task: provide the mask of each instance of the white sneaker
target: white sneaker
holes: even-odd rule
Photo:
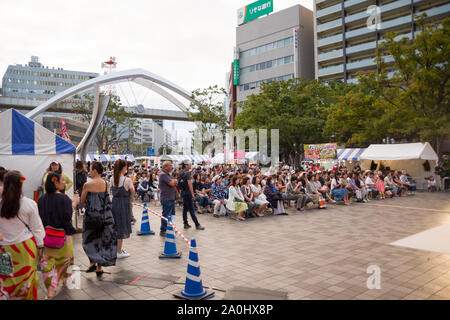
[[[130,256],[130,254],[129,254],[124,250],[122,248],[122,252],[117,254],[117,259],[121,259],[126,258]]]

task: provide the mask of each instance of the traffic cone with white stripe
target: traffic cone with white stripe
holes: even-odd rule
[[[173,259],[180,258],[182,254],[182,253],[177,251],[175,240],[175,235],[174,230],[171,224],[169,224],[173,221],[171,216],[169,216],[167,225],[165,241],[164,252],[161,253],[159,257],[161,259]]]
[[[144,202],[144,207],[142,215],[141,223],[141,227],[140,231],[137,232],[137,235],[141,236],[146,235],[154,235],[155,233],[155,232],[151,230],[150,225],[147,208],[147,204],[145,203]]]
[[[190,248],[185,287],[179,294],[174,294],[174,296],[181,299],[194,300],[202,300],[211,298],[215,295],[214,291],[205,290],[203,287],[201,278],[200,273],[200,268],[198,256],[195,239],[191,239],[191,243]]]

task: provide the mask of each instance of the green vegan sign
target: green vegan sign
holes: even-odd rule
[[[261,16],[268,14],[273,11],[273,0],[260,0],[238,9],[238,25],[240,25],[255,19]]]
[[[233,65],[233,80],[234,85],[239,85],[239,60],[237,59],[235,59]]]

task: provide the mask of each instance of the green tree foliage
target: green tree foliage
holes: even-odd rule
[[[171,147],[167,146],[166,147],[166,155],[172,154],[173,151]],[[163,155],[164,153],[164,146],[160,146],[158,150],[159,155]]]
[[[324,130],[325,135],[336,134],[337,140],[351,146],[366,146],[371,143],[380,143],[387,135],[397,140],[416,141],[429,141],[440,157],[444,138],[450,136],[450,116],[449,85],[450,73],[449,65],[450,57],[450,18],[442,20],[442,26],[432,25],[427,25],[423,16],[418,23],[421,32],[416,35],[413,41],[407,38],[395,40],[396,33],[388,33],[377,54],[376,60],[380,73],[374,72],[359,76],[359,84],[342,97],[340,101],[331,108]],[[389,64],[384,61],[386,56],[391,56],[395,62]],[[393,71],[393,76],[389,78],[388,73]]]
[[[187,115],[190,121],[200,122],[203,139],[202,151],[213,137],[209,136],[213,129],[217,129],[221,131],[223,136],[228,126],[227,118],[224,106],[224,99],[226,95],[225,89],[220,88],[216,85],[207,88],[194,90],[191,97],[196,100],[198,104],[191,103]]]
[[[100,152],[105,151],[105,154],[109,152],[113,145],[119,143],[121,140],[123,135],[128,132],[131,136],[133,131],[137,128],[136,120],[133,118],[133,114],[126,111],[118,96],[112,96],[107,108],[104,118],[98,130],[94,141]],[[79,104],[72,106],[75,113],[81,116],[82,120],[90,123],[92,117],[94,96],[86,93],[83,97],[88,100],[86,104]],[[119,152],[126,153],[126,143],[120,149],[119,145]]]
[[[280,152],[285,160],[292,158],[303,152],[303,144],[329,142],[322,132],[330,105],[338,101],[338,97],[348,91],[348,86],[340,82],[331,82],[327,85],[317,81],[309,81],[305,79],[294,79],[286,81],[263,83],[259,94],[249,96],[247,101],[241,104],[242,111],[235,118],[235,129],[269,129],[279,129],[280,137]]]

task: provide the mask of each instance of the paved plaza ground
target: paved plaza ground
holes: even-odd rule
[[[373,201],[363,204],[355,203],[350,206],[329,204],[326,210],[311,209],[301,212],[288,207],[289,216],[270,216],[239,222],[226,217],[215,218],[210,214],[198,215],[199,220],[207,229],[201,232],[193,228],[185,231],[182,227],[181,208],[177,207],[175,223],[188,239],[195,237],[197,242],[203,286],[216,288],[214,299],[224,299],[227,290],[237,287],[259,288],[287,292],[287,299],[450,299],[450,254],[427,251],[395,246],[390,243],[431,228],[450,223],[450,193],[417,193],[415,196]],[[172,294],[178,292],[184,288],[189,248],[181,238],[177,237],[177,249],[183,253],[182,258],[174,260],[158,260],[165,239],[159,236],[160,219],[150,213],[151,228],[157,233],[153,236],[137,237],[136,232],[140,227],[141,208],[135,207],[134,214],[138,221],[133,227],[134,232],[123,246],[132,256],[118,261],[116,266],[103,269],[112,274],[105,274],[100,282],[94,273],[82,273],[81,290],[62,288],[54,299],[140,300],[144,299],[159,300],[175,299]],[[75,264],[85,271],[89,263],[81,245],[81,234],[75,234],[74,240]],[[381,271],[381,289],[368,289],[366,283],[369,276],[366,269],[371,265],[378,265]],[[132,285],[114,280],[121,275],[125,278],[130,276],[153,275],[155,280],[144,282],[137,281]],[[39,294],[40,299],[46,298],[41,280]],[[173,282],[169,283],[158,279],[166,279],[171,275]],[[150,206],[154,210],[161,213],[161,207]]]

